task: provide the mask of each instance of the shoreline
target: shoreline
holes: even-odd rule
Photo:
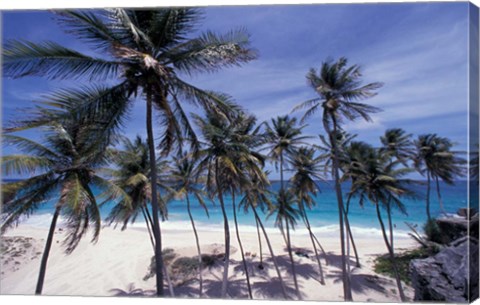
[[[154,278],[144,280],[153,253],[146,229],[136,227],[123,230],[106,227],[102,229],[98,243],[91,245],[89,236],[85,236],[73,253],[65,255],[61,246],[64,230],[57,229],[48,264],[44,290],[44,295],[85,296],[113,296],[128,295],[133,296],[148,295],[154,288]],[[296,234],[292,232],[292,247],[311,255],[307,258],[295,254],[296,269],[303,300],[326,301],[343,301],[340,277],[340,270],[337,265],[340,251],[337,238],[317,235],[326,252],[329,265],[325,265],[325,257],[321,256],[322,267],[325,277],[326,285],[321,285],[318,281],[319,275],[316,260],[310,253],[311,246],[308,236]],[[398,297],[394,280],[374,273],[372,267],[375,256],[386,254],[385,246],[377,236],[373,238],[355,238],[362,267],[353,269],[351,277],[354,301],[397,302]],[[260,256],[256,233],[241,232],[242,243],[247,257],[255,299],[281,299],[278,283],[272,280],[276,275],[263,237],[263,259],[267,267],[263,271],[256,268]],[[17,268],[14,272],[2,265],[4,272],[0,280],[0,293],[29,295],[33,294],[39,267],[41,254],[34,258],[26,255]],[[178,257],[195,257],[197,253],[192,231],[179,229],[173,230],[163,229],[163,249],[173,248]],[[230,296],[235,299],[247,297],[246,283],[235,233],[231,230],[231,259],[229,288]],[[288,258],[280,233],[269,233],[269,237],[289,292],[293,289]],[[47,231],[24,225],[7,231],[4,237],[20,236],[33,238],[32,247],[35,253],[42,252]],[[213,267],[202,271],[205,297],[217,298],[221,281],[222,264],[217,261]],[[203,254],[216,254],[223,253],[223,234],[199,229],[199,236]],[[175,288],[176,297],[198,298],[198,282],[195,275],[184,284]],[[396,243],[396,249],[406,249],[416,246],[413,240],[399,239]],[[405,289],[408,297],[413,297],[413,291],[408,285]],[[168,295],[167,287],[164,292]]]

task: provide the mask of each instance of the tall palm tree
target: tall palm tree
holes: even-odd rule
[[[428,220],[432,220],[430,209],[431,180],[434,180],[436,186],[437,194],[441,211],[444,211],[443,205],[441,197],[439,180],[441,180],[448,184],[454,184],[456,177],[463,175],[464,171],[463,165],[466,164],[464,160],[458,157],[458,153],[451,150],[453,143],[447,138],[439,136],[435,134],[424,134],[417,137],[419,138],[414,141],[416,149],[415,162],[415,166],[420,173],[427,176],[426,210]]]
[[[401,162],[405,167],[409,167],[408,162],[413,159],[415,153],[411,134],[407,134],[403,129],[399,128],[386,129],[384,136],[379,137],[382,145],[380,148],[380,153],[385,154],[387,158],[389,158],[391,162]],[[391,200],[388,200],[386,204],[386,208],[388,219],[388,223],[390,234],[390,244],[393,249],[394,247],[393,233],[392,210],[392,206]],[[406,214],[406,211],[402,205],[398,207],[403,214]]]
[[[301,297],[298,286],[294,263],[292,254],[289,228],[294,226],[292,220],[289,216],[294,216],[288,213],[291,207],[281,205],[291,205],[290,196],[287,192],[285,186],[284,172],[286,165],[285,158],[295,152],[295,147],[303,144],[308,137],[301,134],[306,125],[298,126],[296,118],[286,116],[279,116],[271,120],[271,124],[266,124],[266,138],[268,142],[266,149],[269,149],[269,156],[275,163],[275,165],[280,167],[280,190],[276,196],[277,202],[275,210],[277,215],[275,225],[279,227],[287,247],[291,263],[292,273],[298,298],[301,299]]]
[[[321,264],[316,242],[318,240],[312,230],[306,209],[307,206],[310,210],[315,205],[315,201],[312,196],[317,194],[320,190],[315,180],[322,180],[322,177],[317,173],[320,173],[323,159],[322,156],[315,157],[315,148],[302,146],[298,149],[294,155],[289,158],[289,162],[294,172],[294,173],[291,179],[292,190],[297,198],[299,213],[303,220],[309,234],[319,268],[320,282],[323,286],[325,283],[322,266]],[[326,256],[320,244],[319,244],[325,256]]]
[[[397,168],[399,162],[391,162],[389,156],[381,153],[376,149],[365,143],[358,143],[356,154],[352,159],[356,159],[347,170],[345,175],[352,177],[352,186],[349,195],[359,197],[359,201],[362,206],[366,199],[374,204],[385,244],[387,248],[394,272],[400,298],[402,302],[407,301],[405,296],[401,283],[395,258],[394,249],[390,243],[382,217],[380,207],[382,205],[386,205],[389,201],[399,206],[403,206],[400,197],[411,196],[412,192],[407,187],[407,180],[402,180],[403,176],[412,171],[408,168]]]
[[[77,246],[89,227],[93,226],[93,235],[92,242],[96,242],[99,236],[101,219],[97,199],[92,190],[92,185],[107,190],[119,198],[126,197],[122,191],[95,173],[96,169],[106,164],[108,160],[105,150],[110,140],[106,138],[99,139],[103,125],[99,123],[89,121],[85,118],[69,119],[59,123],[52,122],[49,126],[44,127],[45,133],[44,141],[38,142],[15,135],[4,135],[3,140],[8,144],[14,145],[27,154],[10,155],[2,157],[2,172],[7,176],[11,174],[28,175],[25,180],[5,184],[1,187],[10,195],[8,200],[3,201],[3,212],[0,229],[2,233],[18,221],[24,215],[28,216],[51,200],[56,200],[55,207],[40,265],[40,269],[35,294],[41,294],[43,289],[47,265],[55,231],[59,217],[63,215],[66,219],[67,235],[63,243],[66,253],[71,253]]]
[[[230,232],[229,223],[224,200],[225,193],[232,191],[232,183],[242,185],[249,179],[243,170],[238,160],[246,160],[251,158],[250,151],[246,145],[238,140],[234,122],[237,110],[227,114],[218,112],[207,111],[205,119],[195,114],[194,118],[203,136],[205,142],[203,148],[199,153],[201,166],[207,169],[207,179],[206,183],[207,189],[212,196],[216,196],[220,203],[223,217],[225,240],[225,250],[223,278],[221,292],[221,297],[225,298],[227,293],[228,283],[228,273],[230,254]]]
[[[232,208],[237,239],[240,250],[246,278],[249,297],[253,299],[247,263],[245,257],[238,224],[236,200],[236,193],[244,192],[251,188],[253,179],[261,181],[265,181],[267,178],[262,168],[264,164],[265,157],[255,150],[264,142],[264,136],[260,131],[261,126],[256,126],[256,119],[254,115],[249,115],[242,111],[237,111],[231,123],[232,133],[232,140],[242,144],[242,152],[235,161],[239,169],[243,170],[243,176],[249,179],[243,179],[243,177],[238,175],[230,177],[229,182],[230,186],[230,192],[232,196]],[[242,179],[237,178],[242,177]]]
[[[376,90],[380,88],[383,84],[376,82],[362,85],[361,79],[362,75],[360,67],[357,65],[347,66],[348,62],[346,58],[342,57],[334,63],[331,59],[323,62],[319,70],[311,69],[306,76],[307,82],[319,96],[304,102],[294,108],[294,111],[301,109],[307,109],[302,119],[302,122],[322,110],[322,123],[325,130],[328,135],[333,157],[332,164],[333,179],[335,180],[335,188],[338,204],[340,234],[341,254],[342,275],[344,292],[344,298],[348,301],[352,300],[350,280],[347,274],[345,252],[344,215],[344,206],[339,171],[339,152],[336,144],[335,135],[342,129],[341,124],[345,119],[352,121],[360,117],[367,121],[371,121],[370,113],[379,112],[379,109],[370,105],[356,102],[376,95]]]
[[[172,169],[169,173],[169,179],[172,186],[175,191],[177,196],[181,196],[186,198],[187,206],[187,210],[192,227],[195,238],[198,256],[199,291],[199,297],[202,297],[203,293],[202,260],[202,256],[199,239],[193,215],[191,209],[190,194],[194,196],[200,205],[205,211],[206,215],[209,216],[208,209],[204,200],[205,192],[201,189],[200,185],[202,177],[201,175],[203,170],[202,168],[198,166],[198,161],[194,159],[191,155],[184,153],[182,155],[173,158],[173,165]]]
[[[115,204],[106,220],[110,224],[122,224],[121,230],[127,229],[128,223],[133,223],[138,219],[139,215],[143,216],[154,252],[155,250],[155,240],[153,234],[153,221],[152,214],[149,208],[149,204],[152,200],[152,194],[150,180],[150,172],[151,170],[147,143],[138,135],[133,142],[127,138],[123,138],[122,142],[124,146],[124,150],[112,149],[108,150],[115,168],[102,169],[104,173],[110,176],[112,182],[128,196],[124,196],[121,200],[114,200],[119,196],[115,193],[107,189],[102,195],[105,199],[102,204],[108,203],[113,201]],[[165,183],[166,177],[160,177],[157,183],[157,187],[161,188],[165,191],[168,198],[172,197],[173,190]],[[167,218],[166,200],[158,195],[159,208],[163,219]],[[174,290],[166,267],[163,265],[163,273],[165,274],[170,292],[170,296],[174,297]],[[166,161],[157,160],[157,168],[161,173],[166,171],[168,167]]]
[[[350,134],[340,129],[333,137],[336,141],[339,162],[341,171],[344,171],[344,167],[349,164],[349,155],[346,151],[352,141],[358,135],[354,134]],[[333,166],[333,151],[329,142],[323,135],[318,135],[321,141],[321,145],[315,145],[316,148],[320,150],[323,158],[325,158],[324,168],[325,172],[331,171],[331,176],[334,177]],[[350,242],[351,242],[355,257],[357,267],[361,267],[359,256],[353,236],[348,215],[349,213],[350,201],[347,200],[344,211],[344,216],[347,239],[347,256],[350,257]],[[350,272],[349,264],[349,260],[347,260],[347,271]],[[345,179],[342,175],[341,179],[342,183]]]
[[[98,56],[89,56],[50,41],[37,43],[14,40],[8,41],[3,49],[3,72],[5,77],[41,76],[50,79],[70,79],[87,82],[103,82],[104,85],[88,86],[56,92],[49,98],[50,102],[59,103],[66,99],[79,102],[75,110],[79,116],[96,116],[100,113],[111,112],[112,104],[128,109],[139,93],[146,103],[146,127],[151,166],[151,174],[153,233],[155,238],[156,278],[157,296],[163,296],[163,267],[161,233],[157,197],[157,173],[155,165],[156,159],[153,124],[153,106],[157,110],[162,132],[160,147],[164,154],[169,152],[173,145],[186,137],[190,139],[193,146],[197,147],[195,133],[184,110],[184,100],[206,109],[217,109],[226,107],[215,93],[202,90],[185,82],[179,77],[177,73],[213,72],[225,67],[238,66],[254,59],[257,55],[249,46],[249,35],[243,30],[232,31],[224,35],[216,35],[210,31],[195,38],[190,38],[201,15],[199,10],[192,8],[162,8],[154,10],[148,9],[65,10],[56,13],[57,19],[67,32],[89,45]],[[36,118],[37,127],[49,122],[41,116]],[[9,130],[16,130],[26,127],[21,122]]]

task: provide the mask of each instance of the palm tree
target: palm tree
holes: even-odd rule
[[[270,198],[272,194],[267,188],[270,184],[267,178],[267,172],[262,176],[254,175],[252,178],[251,185],[243,191],[244,196],[239,203],[239,207],[243,207],[245,213],[248,213],[249,209],[252,209],[256,223],[260,249],[260,261],[259,268],[263,270],[262,249],[259,228],[261,229],[271,256],[281,287],[284,298],[288,299],[286,288],[281,275],[277,260],[272,247],[270,240],[260,217],[257,210],[258,208],[265,213],[266,209],[270,211],[274,208]]]
[[[311,117],[320,110],[322,110],[322,121],[324,129],[328,135],[333,157],[332,164],[333,179],[335,180],[335,188],[338,204],[340,235],[342,272],[344,295],[346,301],[352,301],[350,282],[347,272],[345,254],[344,213],[344,206],[339,171],[339,152],[336,144],[335,135],[342,129],[341,124],[344,119],[352,121],[360,117],[367,121],[371,121],[370,113],[379,112],[379,109],[370,105],[357,102],[358,100],[362,100],[376,95],[375,91],[383,85],[377,82],[362,85],[361,80],[362,75],[360,67],[357,65],[347,66],[348,62],[346,58],[342,57],[337,61],[328,60],[322,63],[321,67],[318,71],[312,68],[306,76],[308,83],[319,96],[304,102],[294,108],[294,111],[307,108],[307,110],[302,119],[302,122]]]
[[[307,126],[297,126],[297,119],[286,115],[284,116],[279,116],[271,120],[271,125],[267,124],[266,127],[266,138],[269,144],[266,149],[269,149],[269,157],[274,160],[275,164],[280,166],[280,175],[281,189],[284,189],[284,175],[285,159],[286,155],[292,154],[297,146],[304,144],[304,141],[310,137],[306,136],[302,136],[302,130]]]
[[[285,212],[289,211],[289,207],[284,207],[280,205],[291,204],[287,199],[287,194],[284,183],[284,172],[286,164],[285,160],[286,156],[291,155],[299,144],[304,144],[304,141],[310,137],[302,136],[302,130],[306,126],[297,126],[297,119],[286,115],[280,116],[271,120],[271,125],[266,124],[266,138],[269,144],[266,148],[269,149],[269,157],[274,161],[276,166],[280,165],[280,189],[276,197],[277,201],[276,212],[277,210],[276,226],[278,226],[281,232],[287,247],[292,265],[291,268],[297,295],[300,300],[301,296],[298,287],[293,258],[291,251],[290,233],[289,228],[294,227],[292,221]],[[291,221],[290,225],[286,222]]]
[[[208,209],[204,201],[205,193],[201,188],[199,182],[200,184],[202,178],[201,174],[203,169],[197,165],[198,162],[189,154],[183,153],[182,155],[173,158],[173,167],[169,174],[170,183],[178,196],[183,196],[186,198],[187,206],[187,210],[194,234],[195,238],[198,256],[199,291],[199,297],[202,297],[203,293],[202,263],[202,256],[199,239],[197,231],[191,209],[191,204],[189,195],[192,194],[197,200],[200,205],[205,211],[205,212],[209,217]]]
[[[238,143],[242,144],[242,152],[236,161],[237,165],[243,172],[242,176],[237,175],[233,176],[229,179],[230,188],[230,192],[232,196],[232,207],[237,240],[239,245],[246,278],[249,297],[253,299],[247,263],[245,257],[238,224],[236,200],[235,193],[248,191],[252,186],[252,179],[263,181],[268,180],[262,168],[264,165],[265,156],[254,150],[264,143],[264,135],[260,133],[260,126],[256,126],[256,119],[254,115],[249,115],[242,111],[238,111],[232,117],[231,128],[233,129],[232,133],[232,140]],[[244,180],[243,176],[249,178]]]
[[[367,200],[374,204],[385,244],[387,248],[394,272],[399,294],[402,302],[406,301],[406,299],[401,283],[395,258],[394,249],[387,236],[386,229],[381,214],[380,205],[386,205],[389,201],[398,206],[403,206],[400,197],[411,196],[412,192],[407,187],[407,181],[401,178],[412,170],[405,168],[401,168],[397,169],[399,162],[391,162],[388,154],[381,154],[378,150],[365,143],[359,143],[356,146],[357,150],[352,158],[356,160],[349,167],[344,174],[352,178],[352,187],[348,197],[354,196],[358,197],[361,206]]]
[[[392,128],[385,131],[384,135],[380,137],[380,139],[382,146],[379,150],[383,153],[389,154],[393,158],[401,162],[406,166],[408,162],[413,159],[415,154],[412,139],[411,140],[412,135],[406,133],[403,129],[399,128]]]
[[[320,166],[323,160],[322,156],[318,157],[314,157],[316,149],[303,146],[298,149],[294,155],[290,157],[289,162],[294,170],[294,174],[291,179],[292,190],[297,198],[300,216],[301,216],[309,233],[319,269],[320,278],[320,282],[323,286],[325,283],[323,272],[316,243],[317,239],[312,230],[305,207],[306,206],[310,209],[316,204],[312,196],[312,195],[316,196],[317,192],[321,192],[315,180],[320,180],[323,178],[317,173],[321,172]],[[319,242],[319,245],[326,258],[325,253]]]
[[[336,145],[339,158],[340,170],[344,171],[344,167],[349,164],[349,155],[346,151],[351,141],[358,135],[354,134],[352,135],[340,129],[334,137],[337,143]],[[325,172],[330,170],[332,177],[334,176],[333,169],[333,161],[334,157],[332,153],[333,151],[329,142],[323,135],[319,135],[321,142],[321,146],[315,145],[315,147],[321,151],[322,158],[325,158],[324,168]],[[345,227],[347,231],[346,234],[348,234],[347,239],[347,257],[350,257],[350,242],[351,242],[355,257],[356,263],[356,267],[361,267],[360,261],[350,224],[348,216],[349,212],[350,202],[348,199],[344,211]],[[347,271],[350,272],[349,261],[347,259]],[[341,179],[342,183],[345,179],[342,175]]]
[[[386,130],[384,135],[379,138],[383,147],[380,147],[380,153],[385,154],[387,158],[389,158],[391,162],[395,161],[400,162],[406,167],[408,167],[408,162],[414,158],[414,150],[413,143],[411,139],[412,135],[406,133],[403,129],[399,128],[393,128]],[[391,200],[388,200],[386,206],[387,213],[388,219],[388,223],[390,234],[390,244],[392,248],[394,248],[393,231],[393,224],[391,216],[392,215],[391,204]],[[403,214],[406,214],[406,211],[403,206],[399,206],[400,210]]]
[[[415,140],[416,153],[415,158],[415,166],[420,173],[427,176],[426,210],[428,220],[431,221],[430,204],[431,179],[433,179],[436,184],[436,189],[441,211],[444,211],[440,190],[439,180],[441,180],[448,184],[454,184],[455,180],[455,177],[462,176],[464,171],[463,166],[465,161],[457,156],[457,152],[452,151],[453,143],[447,138],[437,136],[436,134],[425,134],[423,135],[419,135],[417,140]]]
[[[302,136],[302,129],[307,126],[297,126],[297,119],[286,115],[284,116],[279,116],[271,120],[271,125],[266,124],[266,139],[269,144],[265,149],[270,150],[268,155],[274,162],[276,167],[280,166],[279,170],[280,174],[280,190],[285,190],[284,181],[285,159],[286,155],[292,154],[297,146],[304,144],[304,140],[310,138],[306,136]],[[281,231],[283,237],[286,243],[286,238],[282,221],[278,225]]]
[[[105,198],[103,203],[116,202],[106,220],[110,224],[114,223],[122,225],[121,229],[123,230],[127,228],[128,223],[134,223],[140,214],[143,216],[154,252],[155,250],[155,240],[153,234],[153,223],[152,214],[149,208],[149,204],[152,200],[152,194],[150,180],[150,166],[149,153],[147,143],[143,141],[141,137],[137,136],[133,142],[126,138],[122,139],[124,150],[110,149],[111,159],[115,165],[115,169],[102,169],[105,173],[112,177],[111,182],[129,196],[121,198],[123,200],[115,200],[119,195],[108,190],[101,195]],[[172,197],[171,195],[173,191],[164,183],[166,177],[158,177],[160,178],[157,182],[157,186],[168,192],[168,197]],[[166,199],[165,201],[157,194],[160,205],[159,208],[163,219],[167,218]],[[167,268],[163,265],[163,272],[166,277],[171,297],[174,296],[173,286],[170,280]],[[161,172],[165,172],[168,168],[166,162],[157,160],[157,169]]]
[[[156,278],[157,296],[163,296],[163,266],[161,234],[156,186],[157,182],[156,159],[152,113],[155,105],[162,128],[160,147],[166,155],[176,142],[181,146],[182,138],[190,138],[193,148],[198,145],[194,131],[184,110],[184,100],[206,109],[217,109],[227,107],[215,93],[202,90],[183,81],[176,73],[214,72],[224,67],[238,66],[254,59],[256,54],[249,46],[249,35],[243,30],[232,31],[222,36],[209,32],[194,38],[189,38],[201,16],[200,11],[193,8],[162,8],[153,10],[140,9],[66,10],[56,13],[57,19],[67,32],[92,47],[94,52],[102,55],[96,57],[83,54],[50,41],[37,43],[13,40],[6,43],[3,52],[3,72],[5,77],[41,76],[52,79],[102,82],[106,84],[58,91],[49,97],[50,103],[60,103],[67,99],[77,102],[76,113],[80,116],[96,117],[100,113],[112,113],[112,107],[119,107],[127,111],[139,92],[146,102],[146,125],[151,171],[153,233],[155,238]],[[28,124],[18,123],[9,130],[16,130],[32,126],[30,119]],[[35,119],[35,126],[44,125],[50,121],[41,116]],[[115,114],[126,115],[125,111]]]
[[[93,235],[92,242],[96,242],[99,236],[101,219],[96,197],[91,189],[93,185],[106,190],[120,198],[126,197],[123,191],[96,174],[95,170],[108,162],[105,150],[111,139],[100,138],[99,131],[105,126],[99,123],[88,121],[85,117],[68,120],[64,120],[62,124],[54,122],[44,127],[45,137],[42,143],[18,136],[5,134],[3,138],[6,143],[16,146],[27,154],[10,155],[2,157],[2,172],[7,176],[13,173],[21,175],[29,175],[27,179],[2,185],[3,189],[11,196],[3,202],[3,211],[1,229],[2,233],[17,222],[24,215],[29,216],[52,199],[56,200],[55,209],[50,226],[41,262],[35,293],[42,294],[48,260],[58,219],[62,214],[66,219],[67,235],[63,243],[66,253],[71,253],[77,246],[89,227],[93,225]]]
[[[274,208],[270,211],[269,216],[275,214],[275,224],[278,228],[285,224],[286,234],[286,244],[291,266],[295,289],[298,299],[301,300],[302,299],[299,288],[296,273],[295,264],[293,258],[290,234],[290,226],[293,230],[296,224],[296,220],[299,216],[299,211],[293,206],[297,203],[292,191],[285,189],[281,189],[276,195],[276,200],[277,204],[272,207]]]
[[[212,196],[216,196],[220,203],[223,217],[225,240],[225,250],[223,278],[221,292],[221,297],[225,298],[227,293],[229,260],[230,254],[230,232],[228,218],[226,211],[224,199],[224,193],[232,191],[232,184],[244,185],[248,179],[238,160],[246,160],[251,158],[250,149],[243,143],[238,141],[234,121],[237,110],[229,113],[229,114],[207,111],[206,119],[194,114],[194,118],[202,133],[205,141],[204,147],[199,153],[201,160],[199,165],[207,169],[207,179],[206,183],[207,189]]]

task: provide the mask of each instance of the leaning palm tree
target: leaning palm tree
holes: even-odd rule
[[[432,220],[430,209],[431,180],[435,181],[438,199],[441,211],[444,211],[443,205],[441,197],[439,180],[441,180],[448,184],[454,184],[456,177],[463,175],[464,170],[463,165],[465,161],[458,157],[458,153],[451,150],[453,143],[447,138],[437,136],[436,134],[426,134],[422,135],[419,135],[417,140],[415,140],[416,153],[415,158],[415,166],[420,173],[427,176],[426,210],[428,220]]]
[[[110,148],[109,151],[114,167],[101,170],[112,178],[109,180],[126,194],[121,200],[114,200],[118,195],[107,190],[101,195],[105,199],[101,205],[106,203],[115,202],[106,221],[110,224],[115,223],[115,225],[120,224],[122,230],[126,229],[129,223],[133,224],[141,214],[144,219],[153,249],[155,252],[155,240],[153,236],[153,221],[152,214],[149,208],[149,204],[152,200],[152,194],[150,180],[150,169],[149,153],[147,143],[138,135],[133,142],[127,138],[123,138],[122,142],[124,146],[123,150]],[[172,197],[173,192],[165,182],[165,177],[160,176],[156,186],[166,191],[168,198]],[[159,209],[163,219],[167,218],[166,200],[158,195]],[[163,265],[163,271],[166,277],[170,293],[170,296],[174,297],[174,290],[166,267]],[[160,173],[165,172],[168,167],[166,161],[161,161],[157,160],[157,168]]]
[[[18,222],[22,216],[30,215],[51,200],[56,200],[55,208],[41,261],[39,274],[35,294],[42,294],[48,260],[58,219],[61,215],[66,218],[67,235],[64,243],[66,253],[71,253],[77,246],[89,227],[93,225],[93,235],[92,242],[96,242],[99,236],[101,219],[97,199],[92,190],[92,185],[106,190],[120,198],[126,197],[123,191],[96,174],[95,170],[108,162],[105,150],[110,140],[106,138],[98,138],[104,125],[81,118],[68,120],[64,120],[62,124],[53,122],[48,127],[44,127],[45,131],[44,141],[38,142],[15,135],[4,135],[3,139],[8,144],[15,145],[27,154],[10,155],[2,157],[2,172],[7,176],[11,174],[28,175],[27,179],[2,185],[3,189],[10,195],[9,200],[3,201],[3,210],[0,229],[2,233],[11,226]]]
[[[365,143],[361,143],[357,148],[355,160],[344,174],[352,178],[352,186],[349,193],[349,197],[353,196],[358,197],[361,206],[367,200],[374,204],[385,244],[387,248],[395,276],[400,298],[402,302],[407,301],[402,287],[395,258],[394,249],[389,240],[380,210],[381,205],[385,205],[389,202],[393,202],[396,206],[404,206],[399,198],[413,195],[407,186],[408,181],[402,178],[412,170],[408,168],[397,168],[399,162],[391,162],[388,155],[382,154],[376,149]]]
[[[146,103],[146,127],[151,166],[151,174],[153,232],[156,243],[156,288],[158,297],[163,295],[163,267],[161,233],[158,208],[156,159],[153,124],[153,107],[157,110],[161,128],[160,148],[164,154],[168,153],[174,144],[185,138],[190,139],[193,146],[198,148],[195,133],[184,110],[185,101],[206,109],[217,109],[226,107],[215,93],[202,90],[186,82],[179,77],[179,73],[213,72],[225,67],[238,66],[255,58],[256,54],[249,46],[249,35],[243,30],[232,31],[224,35],[219,35],[209,32],[194,38],[190,35],[194,30],[201,15],[199,10],[192,8],[162,8],[154,10],[148,9],[67,10],[56,12],[57,19],[66,31],[87,44],[98,56],[90,56],[49,41],[39,43],[13,40],[7,42],[2,53],[4,76],[16,78],[28,76],[38,76],[50,79],[97,82],[97,85],[66,89],[54,93],[47,99],[52,103],[60,103],[65,100],[77,101],[78,106],[74,109],[78,116],[96,117],[101,113],[110,113],[122,116],[126,113],[112,112],[112,107],[129,108],[139,94]],[[35,126],[47,124],[51,120],[40,116],[35,118]],[[28,124],[18,123],[9,130],[17,130],[32,126],[30,119]]]
[[[173,164],[172,168],[169,172],[169,179],[173,189],[175,190],[176,196],[181,196],[186,198],[187,206],[187,210],[192,227],[196,243],[198,258],[199,291],[199,297],[202,297],[203,293],[202,260],[202,256],[199,239],[195,223],[191,209],[190,195],[193,195],[197,200],[200,205],[205,211],[206,215],[209,216],[208,210],[204,198],[206,196],[205,192],[201,189],[200,185],[201,179],[204,177],[201,176],[203,169],[198,166],[198,161],[194,159],[191,155],[184,153],[179,156],[173,158]]]
[[[347,274],[345,252],[344,215],[344,207],[342,191],[340,183],[339,166],[339,154],[335,137],[341,129],[341,124],[344,119],[351,121],[361,117],[367,121],[371,121],[370,113],[379,112],[379,109],[370,105],[356,102],[376,95],[375,91],[383,85],[377,82],[362,85],[361,79],[362,75],[360,67],[357,65],[347,66],[348,62],[346,58],[342,57],[337,61],[328,60],[322,64],[318,71],[312,68],[306,76],[308,83],[319,96],[304,102],[294,108],[294,111],[301,109],[308,109],[302,118],[302,122],[319,111],[322,111],[322,124],[328,136],[333,155],[332,170],[338,204],[341,252],[341,262],[344,296],[345,300],[349,301],[352,300],[350,280]]]
[[[315,205],[315,201],[312,196],[317,194],[320,190],[315,180],[322,180],[322,178],[319,174],[321,171],[322,161],[325,159],[321,156],[315,158],[315,148],[302,146],[298,149],[294,155],[290,157],[289,162],[294,172],[293,176],[290,180],[294,194],[297,198],[299,213],[303,220],[309,234],[319,268],[320,282],[323,286],[325,283],[322,266],[320,261],[319,252],[317,248],[317,239],[312,230],[306,209],[307,206],[310,210]],[[320,243],[318,244],[326,258],[326,255]]]

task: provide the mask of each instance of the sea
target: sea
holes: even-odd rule
[[[337,201],[333,181],[318,182],[321,192],[315,197],[315,204],[307,213],[314,232],[322,236],[338,236],[338,214]],[[399,210],[393,209],[392,216],[395,238],[409,238],[412,226],[422,233],[422,228],[427,219],[425,198],[426,194],[426,184],[421,182],[417,185],[413,185],[413,189],[417,195],[417,199],[404,199],[403,202],[406,208],[407,214],[402,214]],[[467,181],[457,181],[453,186],[441,182],[440,187],[444,211],[441,210],[434,185],[432,183],[431,200],[431,213],[433,217],[454,217],[459,208],[468,207]],[[380,227],[373,203],[366,201],[360,206],[358,198],[353,198],[350,203],[349,214],[349,219],[353,234],[357,237],[373,237],[381,234]],[[218,200],[211,201],[206,199],[209,214],[207,215],[194,196],[190,196],[191,208],[198,229],[203,230],[223,232],[223,220],[221,208]],[[161,223],[162,228],[170,230],[191,228],[186,206],[186,199],[174,199],[168,203],[168,218]],[[46,202],[34,213],[27,218],[22,218],[20,222],[35,227],[49,227],[56,200],[53,198]],[[238,208],[237,213],[240,232],[256,232],[256,224],[252,210],[245,212],[242,208]],[[267,211],[258,210],[268,231],[279,231],[274,225],[275,215],[269,216]],[[224,200],[230,224],[233,229],[233,219],[232,196],[226,193]],[[307,234],[306,228],[299,218],[292,234]],[[103,220],[107,217],[115,202],[109,202],[102,206],[101,213]],[[143,217],[138,217],[135,223],[128,225],[134,227],[145,227]],[[347,182],[341,185],[345,197],[351,185]],[[276,181],[271,184],[271,191],[279,191],[280,183]],[[236,203],[241,199],[242,194],[236,194]],[[387,214],[383,211],[384,222],[387,223]],[[100,193],[100,189],[94,189],[95,195]],[[58,224],[62,226],[62,220]]]

